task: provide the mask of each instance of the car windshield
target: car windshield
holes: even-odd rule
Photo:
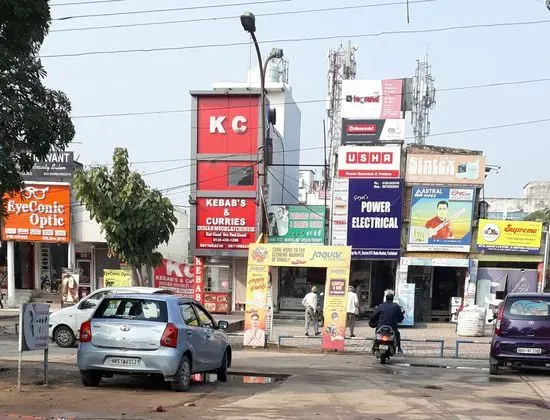
[[[513,298],[507,302],[505,310],[505,315],[517,318],[526,317],[531,318],[536,317],[547,318],[549,315],[550,299],[546,298]]]
[[[93,316],[94,319],[133,319],[157,322],[167,322],[167,314],[166,303],[163,301],[144,299],[128,298],[105,298],[101,303]]]

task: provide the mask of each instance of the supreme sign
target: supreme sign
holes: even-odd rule
[[[338,177],[345,178],[366,178],[377,179],[400,178],[401,146],[340,146],[339,150],[338,169]]]
[[[37,242],[59,242],[66,243],[70,242],[70,188],[68,184],[25,184],[22,190],[11,197],[7,193],[3,198],[8,201],[6,207],[7,213],[2,232],[3,239]]]

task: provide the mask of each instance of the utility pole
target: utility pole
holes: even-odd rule
[[[424,144],[427,137],[430,133],[430,128],[429,111],[434,108],[436,103],[435,98],[435,87],[434,80],[431,74],[431,67],[427,55],[424,62],[417,60],[417,67],[412,85],[413,89],[412,108],[412,122],[415,139],[415,143],[420,144]]]

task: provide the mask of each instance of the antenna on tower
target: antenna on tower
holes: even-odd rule
[[[431,74],[431,65],[429,64],[428,55],[426,55],[425,61],[417,60],[417,68],[412,83],[413,90],[412,107],[412,122],[415,139],[415,143],[420,144],[425,144],[426,137],[430,134],[430,128],[429,111],[434,108],[436,103],[435,96],[436,91],[435,86],[434,79]]]
[[[328,85],[327,108],[328,131],[327,135],[329,150],[330,163],[329,167],[334,171],[336,158],[335,154],[337,149],[341,142],[341,119],[340,114],[342,95],[342,80],[355,79],[357,71],[357,66],[355,54],[359,47],[352,45],[350,40],[346,49],[342,45],[337,49],[330,49],[328,55],[328,72],[327,77]],[[332,174],[326,174],[325,185],[328,188]]]

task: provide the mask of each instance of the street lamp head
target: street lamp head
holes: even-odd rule
[[[271,51],[270,56],[274,58],[279,59],[283,58],[284,54],[282,49],[277,48],[273,48]]]
[[[243,27],[243,29],[251,34],[255,33],[256,29],[255,21],[255,17],[253,13],[249,12],[244,12],[240,17],[241,23]]]

